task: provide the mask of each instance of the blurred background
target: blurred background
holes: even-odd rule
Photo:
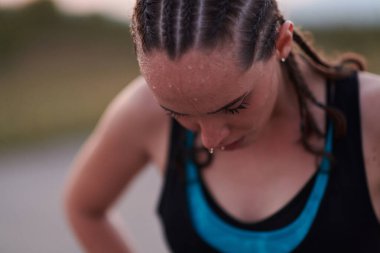
[[[0,204],[0,253],[19,252],[81,252],[79,247],[72,236],[64,219],[61,203],[62,184],[70,164],[81,144],[88,135],[112,98],[139,73],[129,31],[129,19],[134,1],[130,0],[0,0]],[[366,0],[359,1],[343,0],[280,0],[280,5],[285,14],[303,29],[313,31],[316,46],[328,54],[336,55],[345,51],[354,51],[360,53],[368,59],[369,71],[380,74],[380,1]],[[161,181],[154,169],[149,166],[133,184],[124,198],[120,200],[119,208],[139,252],[167,252],[155,214],[155,210]]]

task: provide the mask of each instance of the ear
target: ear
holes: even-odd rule
[[[276,53],[279,60],[286,59],[290,53],[292,49],[293,41],[293,35],[294,25],[291,21],[287,20],[281,25],[280,29],[276,43]]]

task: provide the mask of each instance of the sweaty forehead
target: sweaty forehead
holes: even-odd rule
[[[248,80],[245,72],[239,65],[232,53],[228,51],[206,53],[193,50],[186,54],[176,61],[171,60],[163,53],[156,52],[152,55],[142,57],[139,62],[141,70],[148,84],[156,96],[164,100],[168,100],[182,98],[195,98],[202,99],[202,97],[224,97],[229,98],[229,94],[234,93],[238,94],[240,89],[247,85]]]

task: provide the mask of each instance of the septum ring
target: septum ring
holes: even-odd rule
[[[210,154],[213,154],[215,150],[214,148],[210,148],[209,151]],[[220,149],[220,150],[224,151],[225,150],[225,146],[221,146]]]

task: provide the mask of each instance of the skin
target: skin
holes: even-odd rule
[[[202,175],[212,194],[220,206],[238,220],[252,222],[264,219],[279,210],[296,195],[316,170],[315,156],[305,151],[298,141],[300,137],[296,96],[279,59],[287,57],[292,47],[292,23],[286,22],[281,28],[274,55],[266,62],[255,63],[249,70],[243,71],[237,63],[233,48],[219,48],[210,52],[191,50],[175,63],[160,51],[150,55],[139,55],[139,61],[143,77],[137,78],[112,102],[74,162],[72,172],[67,180],[64,194],[66,212],[76,234],[87,252],[134,252],[125,236],[112,222],[111,213],[113,205],[137,173],[149,162],[153,162],[161,173],[165,172],[170,130],[170,121],[162,107],[188,115],[177,117],[178,122],[188,129],[199,132],[198,145],[216,149],[214,161],[209,169],[202,171]],[[369,191],[376,214],[380,222],[380,119],[375,109],[380,107],[380,76],[360,72],[360,97],[363,150]],[[325,101],[324,79],[299,58],[301,72],[306,76],[311,90],[320,101]],[[209,115],[243,94],[249,94],[228,109],[238,108],[242,102],[247,107],[232,115],[224,110]],[[243,141],[236,150],[223,151],[219,148],[243,137]],[[322,130],[324,125],[324,112],[312,106],[312,111]],[[313,144],[323,147],[324,140],[314,138]]]

